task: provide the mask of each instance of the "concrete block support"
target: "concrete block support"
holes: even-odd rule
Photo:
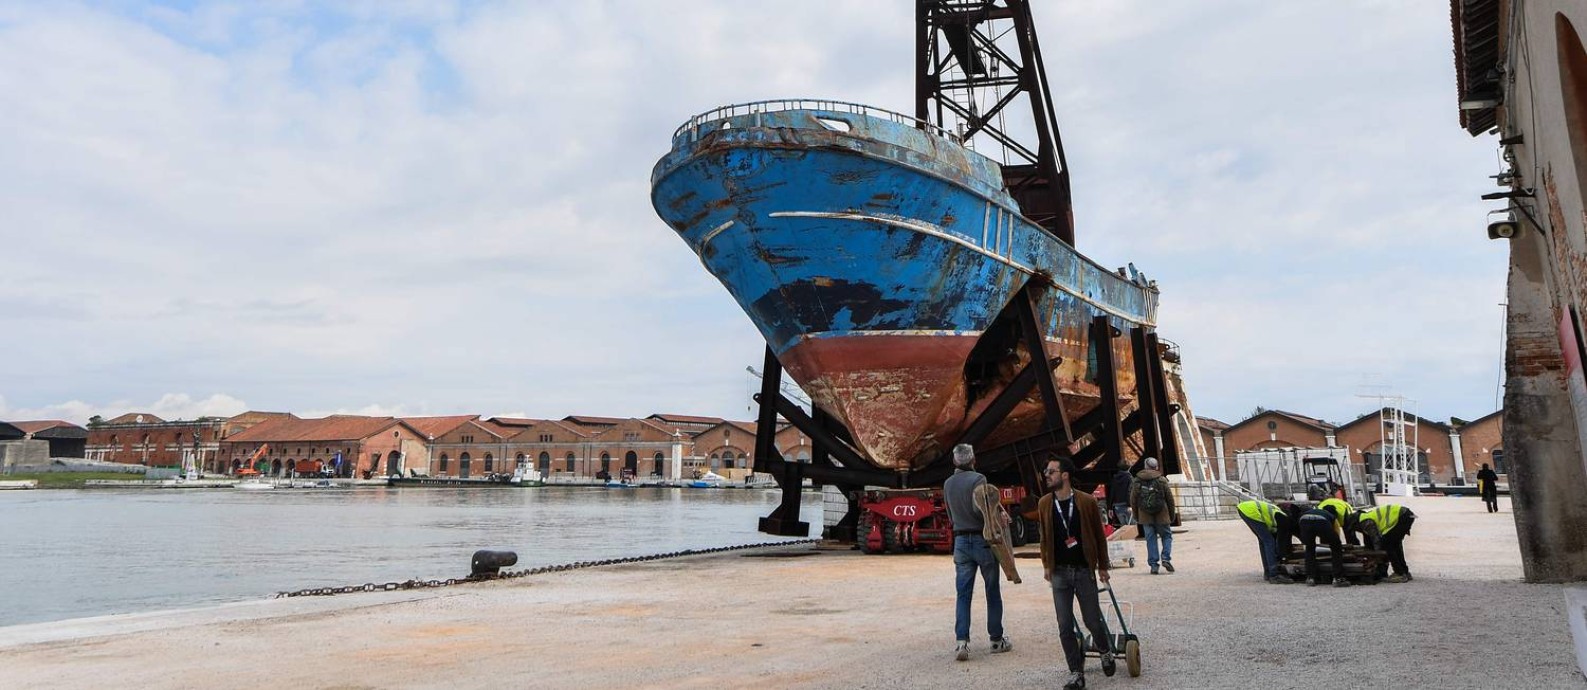
[[[1505,393],[1504,446],[1510,466],[1509,476],[1525,577],[1530,582],[1587,581],[1587,529],[1587,503],[1581,500],[1582,487],[1587,487],[1576,414],[1568,390],[1556,309],[1545,263],[1545,241],[1534,227],[1512,241],[1508,296],[1508,340],[1506,354],[1507,383]]]

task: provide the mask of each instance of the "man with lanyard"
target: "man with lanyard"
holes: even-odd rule
[[[1292,580],[1279,575],[1280,544],[1285,553],[1289,552],[1293,531],[1293,526],[1290,516],[1277,505],[1262,500],[1246,500],[1236,506],[1242,520],[1257,537],[1266,582],[1273,584],[1290,584]]]
[[[1382,577],[1387,574],[1389,565],[1393,566],[1393,574],[1384,581],[1391,583],[1403,583],[1412,580],[1405,560],[1403,542],[1411,530],[1416,515],[1409,509],[1399,505],[1387,504],[1358,512],[1357,528],[1365,538],[1368,548],[1381,549],[1387,553],[1389,563],[1379,566],[1377,576]]]
[[[1085,687],[1084,652],[1077,637],[1073,606],[1078,598],[1083,619],[1093,642],[1100,652],[1104,675],[1113,676],[1116,670],[1111,638],[1099,607],[1097,582],[1109,583],[1107,547],[1101,524],[1102,512],[1095,498],[1083,492],[1075,491],[1071,483],[1072,461],[1064,456],[1048,461],[1043,477],[1051,491],[1038,500],[1041,554],[1045,577],[1051,585],[1060,633],[1060,639],[1070,674],[1064,690],[1081,690]]]
[[[958,661],[968,661],[971,607],[976,573],[980,573],[984,583],[987,606],[987,628],[991,641],[991,654],[1010,652],[1013,644],[1003,635],[1002,606],[999,582],[999,566],[995,555],[983,535],[986,517],[977,507],[974,494],[977,487],[986,483],[986,477],[974,470],[975,453],[969,444],[958,444],[953,450],[954,474],[944,483],[943,492],[953,527],[953,550],[957,591],[955,625],[956,645],[954,654]],[[998,520],[1002,516],[990,516]]]
[[[1352,546],[1360,546],[1355,530],[1346,525],[1347,519],[1355,513],[1355,509],[1342,499],[1331,497],[1319,502],[1316,507],[1331,512],[1335,517],[1335,531],[1342,531],[1346,543]]]
[[[1344,576],[1343,555],[1343,548],[1339,535],[1337,505],[1309,509],[1299,518],[1297,528],[1300,539],[1305,547],[1305,564],[1307,585],[1315,586],[1322,583],[1318,570],[1316,551],[1319,540],[1328,546],[1331,554],[1332,578],[1334,587],[1348,587],[1352,583]]]

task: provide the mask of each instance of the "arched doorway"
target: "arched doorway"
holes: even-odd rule
[[[632,451],[628,451],[625,456],[624,467],[629,473],[636,475],[638,474],[638,457],[636,452]]]
[[[242,463],[240,459],[234,458],[231,463],[231,473],[234,474],[242,468]]]
[[[710,457],[709,462],[709,466],[712,471],[721,468],[721,455],[714,453]]]
[[[544,477],[550,475],[550,469],[551,457],[549,453],[543,451],[539,454],[538,461],[538,468],[543,478]]]
[[[653,459],[654,466],[653,473],[654,476],[660,476],[664,475],[665,467],[665,462],[663,454],[659,452],[655,452]]]
[[[517,453],[515,459],[515,470],[518,468],[525,468],[527,461],[527,456],[523,453]]]
[[[469,453],[465,452],[459,456],[459,478],[469,478],[471,469],[471,457]]]
[[[283,463],[279,458],[273,461],[271,467],[270,474],[276,476],[281,476],[283,468]]]
[[[449,465],[449,456],[443,452],[439,458],[438,473],[444,474],[448,471]]]
[[[574,453],[568,452],[565,457],[566,469],[567,472],[572,473],[576,471],[576,458]]]
[[[491,475],[494,471],[494,461],[492,453],[487,453],[484,457],[484,472]]]
[[[610,472],[611,458],[609,453],[603,452],[600,457],[600,472],[599,476],[603,478],[610,478]]]
[[[397,451],[393,450],[387,455],[387,476],[401,476],[402,472],[401,454]]]

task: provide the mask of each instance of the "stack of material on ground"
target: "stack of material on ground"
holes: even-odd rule
[[[1375,584],[1379,581],[1377,575],[1379,569],[1387,560],[1386,552],[1358,546],[1344,545],[1342,555],[1344,570],[1344,577],[1358,584]],[[1306,576],[1306,571],[1303,546],[1280,557],[1280,572],[1296,580],[1303,580]],[[1319,545],[1315,550],[1319,576],[1323,578],[1334,578],[1333,567],[1330,546]]]

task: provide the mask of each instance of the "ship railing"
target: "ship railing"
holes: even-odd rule
[[[674,132],[674,143],[686,136],[692,141],[697,140],[701,128],[705,125],[736,117],[802,110],[813,110],[852,114],[887,120],[912,127],[954,141],[959,140],[954,134],[937,125],[900,113],[853,102],[817,99],[778,99],[750,102],[724,106],[692,117]]]

